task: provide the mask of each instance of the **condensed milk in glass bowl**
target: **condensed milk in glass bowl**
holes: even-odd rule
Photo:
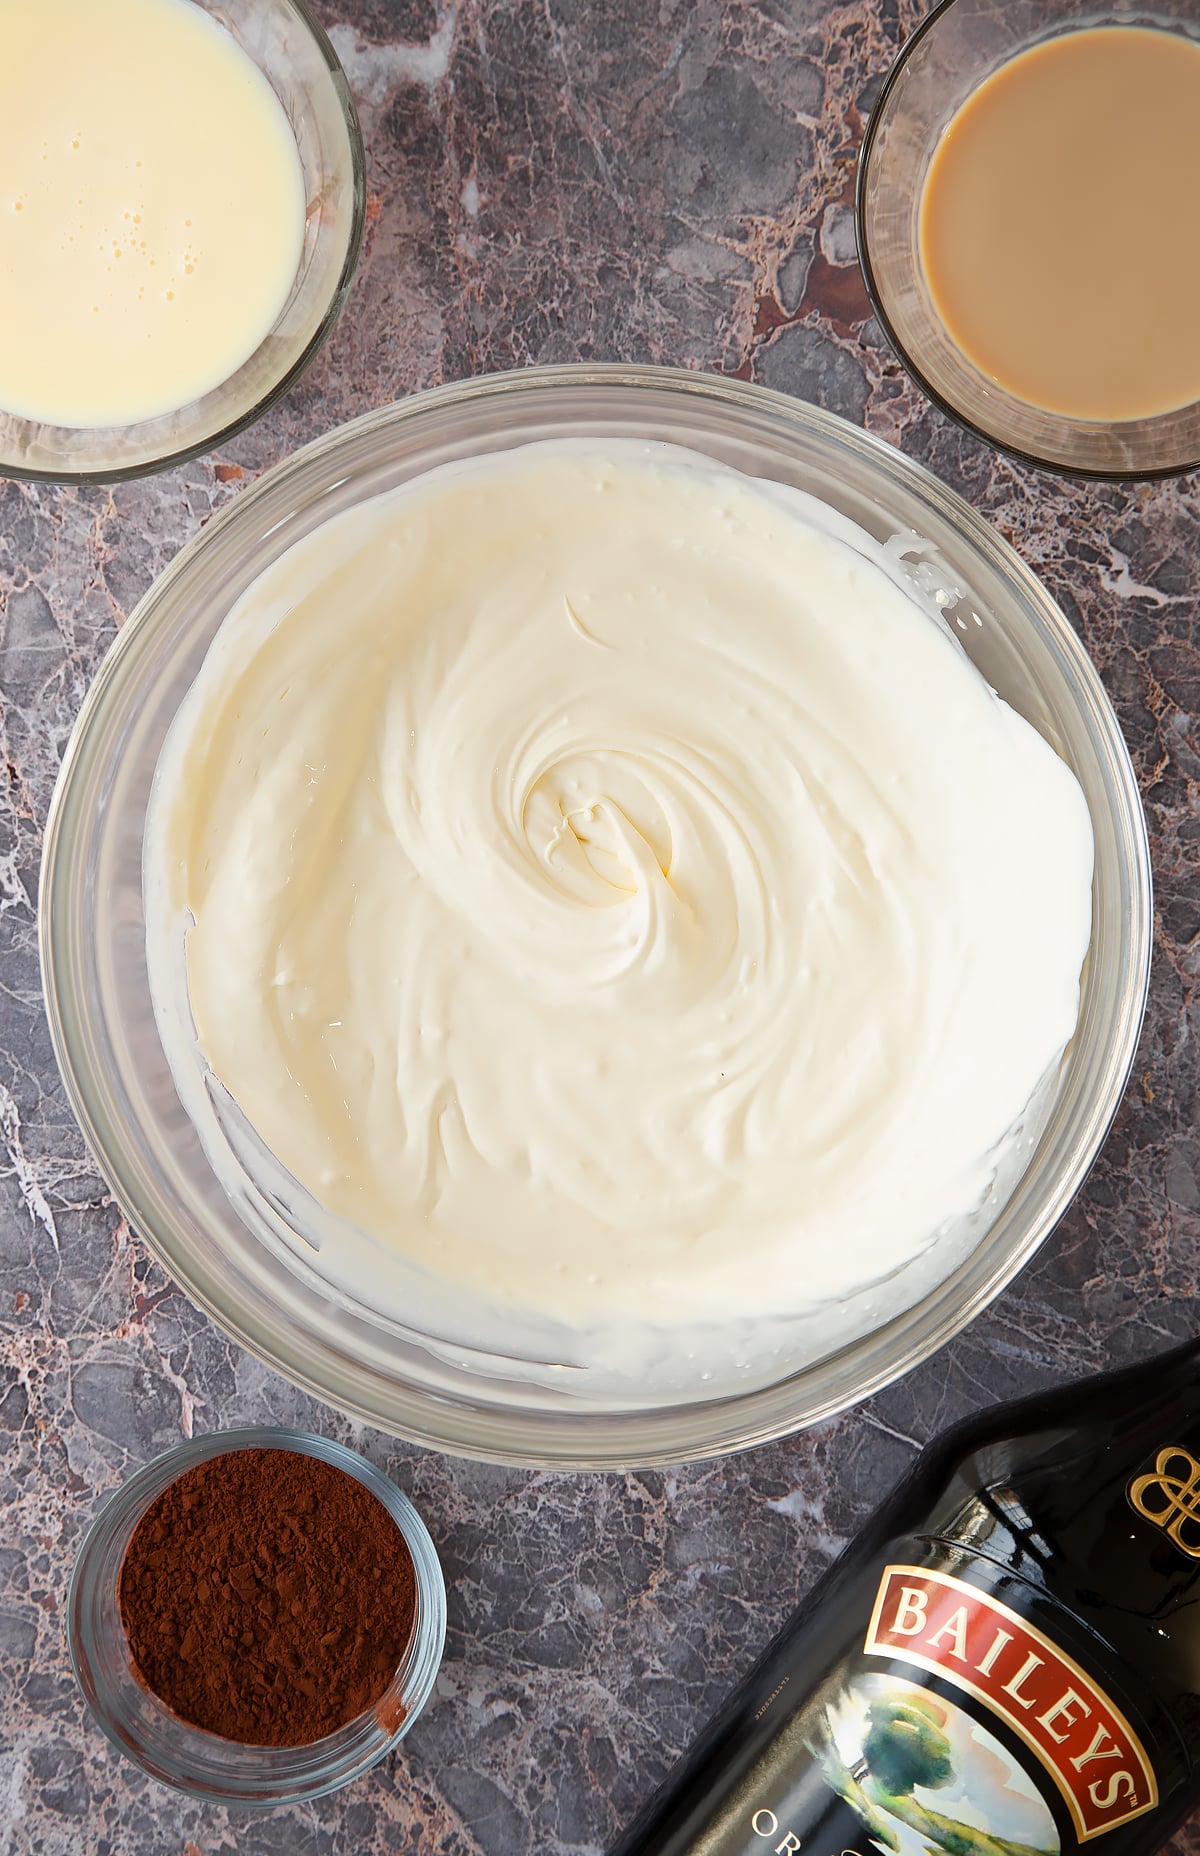
[[[5,178],[0,190],[0,274],[8,306],[0,320],[0,476],[67,482],[112,481],[144,475],[208,451],[259,417],[293,385],[328,336],[350,288],[361,243],[365,208],[365,161],[356,109],[333,47],[303,0],[119,0],[100,8],[79,0],[14,0],[0,18],[0,142]]]
[[[669,369],[575,366],[521,371],[434,390],[352,422],[267,473],[182,552],[129,619],[97,675],[67,749],[47,829],[41,892],[41,945],[49,1024],[72,1104],[115,1199],[167,1270],[225,1331],[298,1384],[389,1431],[455,1453],[510,1463],[610,1466],[701,1458],[785,1434],[865,1397],[925,1357],[983,1309],[1047,1237],[1085,1175],[1115,1111],[1133,1058],[1148,982],[1151,906],[1148,848],[1135,777],[1111,707],[1077,636],[1032,573],[975,513],[915,463],[833,416],[753,386]],[[778,1324],[717,1321],[690,1331],[686,1389],[639,1371],[601,1391],[577,1362],[537,1352],[526,1321],[497,1325],[489,1347],[465,1333],[454,1295],[398,1306],[384,1264],[353,1283],[302,1241],[300,1202],[233,1117],[219,1152],[187,1107],[161,1033],[146,939],[159,877],[152,798],[168,735],[231,608],[284,558],[328,570],[331,544],[371,519],[372,499],[431,492],[432,474],[472,496],[481,465],[502,468],[551,442],[567,468],[582,446],[609,458],[631,443],[653,459],[668,445],[702,483],[730,484],[720,519],[737,523],[743,492],[774,522],[799,503],[844,535],[928,625],[949,632],[988,683],[1074,773],[1095,842],[1089,928],[1074,1035],[1047,1077],[1036,1126],[1023,1124],[1020,1177],[992,1185],[968,1231],[913,1257],[841,1302],[812,1310],[781,1340]],[[587,589],[555,618],[579,665],[580,693],[603,682],[603,639],[590,638]],[[471,741],[452,730],[453,750],[423,797],[436,814],[458,794],[453,769],[466,764],[482,791],[496,785],[490,754],[476,768]],[[421,709],[388,739],[402,757],[434,718]],[[518,737],[530,736],[520,676],[505,701]],[[431,880],[464,881],[463,909],[483,892],[466,864]],[[521,1076],[506,1068],[502,1045],[495,1072],[521,1102]],[[281,710],[249,704],[265,741]],[[723,677],[736,681],[739,639],[702,647],[732,653]],[[522,993],[509,988],[502,1009],[519,1026]],[[452,697],[464,657],[456,647],[447,658]],[[479,1204],[484,1240],[494,1211],[484,1185]],[[508,692],[508,656],[486,681]],[[485,529],[475,521],[461,544],[478,550]],[[437,548],[433,586],[453,556]],[[563,1048],[572,1048],[570,1010],[563,1010]],[[588,506],[605,507],[603,472]],[[703,1137],[684,1120],[679,1145]],[[504,859],[504,839],[477,855]],[[510,1214],[504,1242],[520,1238]]]
[[[882,329],[911,377],[942,410],[988,442],[1030,464],[1082,478],[1145,479],[1184,473],[1200,464],[1200,255],[1191,230],[1195,171],[1200,160],[1200,10],[1193,0],[1096,8],[1085,0],[944,0],[922,21],[900,51],[871,113],[859,161],[856,212],[859,253],[867,288]]]

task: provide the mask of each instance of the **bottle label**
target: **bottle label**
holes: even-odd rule
[[[807,1722],[807,1746],[828,1794],[836,1796],[838,1810],[812,1811],[801,1772],[793,1769],[791,1784],[767,1813],[760,1804],[748,1827],[778,1856],[801,1851],[807,1856],[975,1856],[1063,1856],[1064,1846],[1053,1814],[1033,1775],[1024,1769],[1021,1760],[964,1709],[897,1675],[859,1673],[823,1691]],[[748,1840],[738,1848],[749,1854],[762,1846]],[[779,1836],[768,1841],[772,1818],[779,1823]]]
[[[1158,1780],[1142,1743],[1127,1717],[1091,1675],[1032,1622],[978,1586],[939,1569],[878,1560],[864,1575],[847,1606],[847,1633],[834,1623],[818,1673],[790,1654],[765,1665],[730,1724],[726,1760],[699,1753],[657,1823],[638,1825],[617,1850],[624,1856],[1074,1856],[1082,1844],[1118,1831],[1159,1804]],[[1141,1847],[1137,1830],[1101,1848]]]
[[[968,1693],[1003,1720],[1035,1754],[1062,1794],[1081,1844],[1155,1808],[1159,1796],[1154,1772],[1141,1741],[1123,1714],[1072,1658],[1029,1622],[979,1588],[941,1572],[904,1565],[885,1567],[864,1644],[865,1653],[915,1665]]]

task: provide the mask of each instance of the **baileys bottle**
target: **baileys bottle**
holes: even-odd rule
[[[936,1439],[807,1599],[612,1851],[614,1856],[1064,1856],[1089,1843],[1097,1856],[1130,1856],[1157,1848],[1200,1799],[1200,1348],[1199,1341],[1145,1365],[987,1411]]]

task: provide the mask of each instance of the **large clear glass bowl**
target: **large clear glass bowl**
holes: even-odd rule
[[[987,442],[1041,468],[1080,478],[1143,480],[1180,474],[1200,465],[1200,400],[1153,417],[1113,422],[1069,418],[1022,401],[984,373],[952,339],[934,306],[920,259],[919,212],[930,163],[953,116],[983,82],[1005,63],[1033,46],[1082,28],[1135,25],[1167,31],[1200,45],[1200,14],[1195,0],[1156,0],[1148,7],[1126,0],[1107,7],[1085,0],[941,0],[911,33],[889,73],[869,119],[857,169],[856,230],[863,275],[878,321],[904,367],[935,405]],[[1120,232],[1114,228],[1114,262],[1120,262]],[[1146,339],[1135,329],[1130,341]]]
[[[1039,582],[977,514],[921,468],[881,442],[812,407],[743,383],[655,368],[566,367],[522,371],[435,390],[354,421],[267,473],[182,552],[137,607],[98,673],[69,744],[48,821],[40,897],[43,974],[53,1040],[73,1106],[117,1202],[165,1268],[227,1333],[309,1391],[387,1430],[453,1452],[507,1462],[604,1466],[699,1458],[788,1433],[868,1395],[928,1355],[980,1312],[1042,1243],[1076,1192],[1104,1136],[1128,1075],[1145,1003],[1152,926],[1148,844],[1133,771],[1112,709],[1079,640]],[[321,1288],[250,1230],[217,1183],[176,1094],[151,1007],[146,969],[141,860],[147,801],[163,738],[221,621],[249,583],[292,544],[338,513],[435,465],[567,434],[668,440],[817,496],[880,540],[891,540],[897,570],[943,599],[968,651],[992,685],[1046,736],[1075,771],[1089,803],[1095,834],[1094,921],[1077,1031],[1057,1078],[1048,1120],[1027,1171],[977,1247],[952,1273],[851,1344],[767,1387],[699,1402],[611,1410],[483,1371]]]
[[[129,424],[104,427],[66,427],[24,418],[0,408],[0,476],[64,482],[117,481],[149,474],[213,449],[263,415],[295,384],[333,328],[353,281],[365,223],[365,156],[357,113],[344,72],[324,30],[304,0],[194,0],[225,29],[266,76],[284,108],[297,143],[306,201],[304,240],[289,294],[270,331],[238,370],[210,392],[172,411]],[[214,122],[213,135],[227,134],[226,126]]]

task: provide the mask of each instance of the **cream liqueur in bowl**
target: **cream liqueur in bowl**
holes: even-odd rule
[[[813,499],[665,444],[553,440],[440,468],[337,517],[283,555],[231,609],[171,730],[157,772],[144,863],[151,979],[160,1031],[182,1099],[224,1184],[260,1229],[330,1288],[499,1372],[573,1384],[600,1401],[706,1395],[774,1379],[911,1301],[970,1251],[1030,1160],[1041,1102],[1074,1029],[1091,924],[1092,826],[1076,778],[1036,730],[990,690],[932,604],[896,577],[877,543]]]

